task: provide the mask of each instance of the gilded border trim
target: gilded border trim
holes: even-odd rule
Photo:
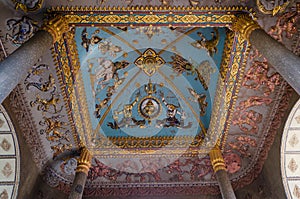
[[[53,48],[51,49],[52,51],[52,57],[54,58],[54,62],[56,66],[56,71],[59,83],[60,83],[60,88],[62,91],[62,95],[65,103],[65,107],[68,114],[68,118],[72,131],[74,141],[77,145],[78,149],[79,147],[79,141],[75,124],[75,120],[72,114],[72,96],[69,94],[73,92],[72,91],[71,89],[73,85],[73,81],[71,76],[71,72],[69,69],[69,60],[67,56],[67,50],[64,42],[65,42],[63,38],[62,38],[57,42],[55,43]]]
[[[232,96],[230,101],[226,101],[227,105],[228,113],[226,120],[222,125],[224,130],[222,136],[220,148],[224,149],[227,140],[228,132],[229,131],[232,117],[232,113],[233,113],[237,97],[241,86],[242,78],[244,77],[244,73],[247,61],[247,58],[250,50],[250,46],[246,40],[239,34],[235,34],[234,38],[236,45],[232,45],[236,48],[230,50],[236,53],[230,57],[230,59],[223,58],[225,64],[226,61],[231,67],[231,74],[229,78],[229,82],[227,82],[228,86],[232,87],[232,91],[234,91],[234,93],[226,91],[226,98],[230,95]]]
[[[95,26],[101,26],[106,25],[112,26],[116,25],[120,26],[128,25],[132,26],[137,25],[142,25],[153,24],[161,26],[203,26],[209,26],[223,24],[227,27],[231,26],[236,14],[249,13],[254,16],[253,10],[246,7],[150,7],[146,6],[126,7],[77,7],[53,7],[48,10],[52,14],[56,14],[63,15],[70,25],[74,26],[78,24],[82,25],[87,24]]]
[[[81,6],[55,6],[57,7],[52,7],[47,10],[50,12],[94,12],[92,13],[103,11],[111,12],[118,11],[140,11],[138,12],[145,11],[167,11],[172,12],[172,10],[176,11],[189,12],[193,11],[197,12],[218,11],[239,11],[243,10],[244,11],[252,12],[252,8],[249,9],[248,7],[240,6],[223,7],[219,6],[220,7],[206,6],[200,6],[202,7],[196,6],[193,7],[189,6],[137,6],[131,6],[123,7],[117,6],[109,7],[111,6],[105,7],[99,7],[93,6],[95,7],[89,6],[91,7]]]

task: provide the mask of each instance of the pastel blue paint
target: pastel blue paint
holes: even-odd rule
[[[117,71],[118,79],[125,79],[112,94],[107,104],[112,106],[109,111],[107,106],[99,111],[99,115],[103,116],[107,112],[106,116],[103,120],[99,133],[104,134],[109,137],[119,137],[134,136],[141,137],[154,136],[195,135],[202,131],[196,118],[199,117],[205,129],[208,129],[215,95],[218,81],[222,55],[226,37],[226,28],[218,28],[220,38],[217,48],[217,52],[211,57],[205,49],[196,48],[190,44],[200,39],[197,32],[201,32],[207,40],[211,40],[211,33],[215,30],[212,28],[198,28],[194,30],[190,29],[190,33],[184,36],[182,32],[172,30],[167,27],[161,27],[150,30],[146,28],[133,29],[129,28],[126,32],[114,27],[109,27],[101,29],[94,27],[86,27],[87,34],[87,39],[95,35],[103,39],[97,44],[90,44],[88,53],[82,44],[82,33],[85,27],[76,27],[75,33],[75,37],[80,64],[80,70],[83,80],[88,106],[89,115],[93,129],[95,130],[101,118],[95,118],[95,105],[107,98],[108,86],[114,86],[115,78],[105,80],[105,85],[101,83],[104,79],[104,76],[96,78],[97,74],[103,75],[106,71],[100,63],[99,59],[105,60],[105,64],[119,62],[126,60],[130,64],[125,68]],[[179,107],[177,111],[186,113],[185,125],[189,121],[193,124],[190,128],[182,129],[175,127],[164,128],[155,126],[155,120],[162,120],[166,118],[167,107],[163,104],[160,115],[153,119],[153,124],[147,126],[147,128],[133,127],[125,127],[118,129],[113,129],[106,124],[113,121],[113,111],[121,111],[124,106],[133,102],[137,91],[144,97],[148,94],[142,88],[149,83],[149,79],[162,92],[169,95],[166,101]],[[173,71],[171,63],[175,53],[187,60],[195,66],[207,61],[215,71],[210,77],[209,88],[205,90],[195,75],[189,75],[184,72],[181,75]],[[148,48],[153,49],[158,55],[164,59],[166,63],[153,76],[149,77],[139,68],[134,63],[137,58]],[[197,94],[205,94],[208,104],[205,115],[200,117],[200,108],[198,103],[190,100],[193,96],[190,93],[187,88],[192,88]],[[116,52],[101,50],[98,45],[110,44],[122,50]],[[132,117],[140,120],[144,119],[138,114],[138,107],[134,106],[132,110]],[[162,104],[160,96],[157,93],[152,96],[157,98]],[[119,114],[119,121],[124,115]],[[180,119],[181,115],[177,114],[176,118]],[[159,84],[165,85],[160,88]]]

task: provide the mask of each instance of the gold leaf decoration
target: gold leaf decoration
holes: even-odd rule
[[[163,65],[165,64],[165,61],[159,56],[158,56],[154,50],[149,48],[138,58],[136,60],[134,63],[145,72],[146,75],[150,76],[154,75],[157,70]]]

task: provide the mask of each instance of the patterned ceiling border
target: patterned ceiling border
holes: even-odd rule
[[[201,27],[219,25],[221,24],[226,27],[230,27],[232,23],[232,19],[238,14],[249,13],[253,18],[256,14],[246,7],[148,7],[139,6],[135,7],[111,7],[104,8],[98,7],[53,7],[48,10],[50,16],[58,14],[63,15],[70,25],[81,24],[79,25],[89,24],[93,24],[93,26],[107,25],[114,26],[119,26],[150,25],[150,24],[162,26],[197,26]]]
[[[33,159],[38,168],[42,170],[47,161],[48,161],[46,153],[43,146],[36,126],[34,122],[33,117],[28,106],[29,103],[25,100],[24,95],[25,95],[21,87],[21,85],[19,85],[10,93],[9,98],[9,103],[12,110],[17,120],[25,140],[28,145],[29,146],[33,156]]]
[[[147,6],[140,5],[142,6],[129,6],[125,7],[117,6],[109,7],[111,6],[103,7],[96,7],[98,6],[92,7],[93,6],[88,7],[80,6],[60,6],[52,7],[48,9],[48,12],[93,12],[91,13],[99,12],[108,11],[106,12],[119,11],[170,11],[168,12],[177,11],[181,11],[184,13],[194,11],[199,12],[199,11],[203,12],[212,11],[221,11],[219,10],[226,11],[247,11],[252,13],[254,9],[243,6],[231,6],[225,7],[219,6],[192,6],[194,7],[188,6],[151,6],[145,5]]]
[[[265,134],[265,139],[262,147],[259,147],[259,151],[256,156],[256,160],[248,169],[244,171],[244,175],[240,176],[241,177],[231,179],[232,185],[234,189],[238,189],[243,187],[249,184],[258,177],[263,167],[265,160],[267,159],[268,153],[272,145],[279,127],[282,123],[291,99],[291,97],[294,91],[284,80],[281,85],[282,85],[280,92],[282,96],[280,101],[276,102],[278,107],[276,110],[278,111],[273,113],[273,117],[269,118],[272,120],[269,125],[266,129],[268,129],[266,133]]]
[[[232,8],[233,12],[226,10],[228,8],[210,8],[191,13],[186,14],[179,8],[171,12],[158,12],[154,15],[152,11],[149,14],[145,13],[143,9],[136,12],[135,14],[122,11],[118,11],[115,15],[113,11],[101,12],[101,15],[95,11],[90,13],[78,12],[74,13],[71,8],[62,8],[56,10],[55,14],[62,14],[67,23],[73,27],[78,26],[111,26],[115,24],[119,26],[125,26],[133,23],[137,25],[148,25],[169,26],[172,22],[172,26],[180,25],[202,27],[229,27],[236,14],[244,13],[245,8]],[[231,41],[227,41],[223,55],[223,60],[221,66],[221,79],[218,84],[217,96],[226,96],[223,111],[219,112],[221,101],[220,97],[216,98],[214,104],[219,104],[214,107],[210,129],[210,140],[217,140],[223,132],[227,135],[230,122],[227,122],[226,127],[224,127],[226,120],[231,118],[231,112],[232,112],[240,85],[246,63],[246,58],[249,51],[249,46],[245,40],[237,34],[235,36],[231,31],[226,38]],[[53,54],[57,68],[57,74],[60,80],[60,85],[64,91],[63,95],[69,115],[69,119],[72,126],[74,139],[78,141],[78,147],[80,143],[77,132],[83,137],[83,133],[91,131],[91,125],[88,119],[88,115],[87,111],[79,111],[78,102],[85,106],[87,102],[81,102],[78,98],[76,93],[73,87],[76,87],[83,92],[82,84],[75,84],[75,79],[74,74],[76,74],[80,67],[76,45],[74,39],[74,29],[64,34],[64,37],[54,45]],[[192,148],[191,155],[198,154],[199,148]],[[75,110],[78,114],[73,115],[71,110]],[[224,86],[227,88],[224,94],[223,87]],[[128,146],[128,140],[126,137],[125,141]],[[198,144],[203,143],[199,139]],[[119,140],[124,142],[124,138]],[[79,79],[77,74],[76,80]],[[173,18],[170,21],[169,17]],[[129,142],[133,141],[129,139]]]

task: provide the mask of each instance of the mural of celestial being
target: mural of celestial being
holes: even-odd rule
[[[151,27],[127,28],[110,27],[106,28],[88,27],[77,27],[75,31],[75,37],[80,64],[80,70],[93,133],[91,137],[86,139],[95,142],[100,134],[109,137],[140,137],[191,136],[202,135],[208,130],[219,74],[220,64],[224,46],[226,34],[226,28],[181,28],[177,30],[173,28],[160,27],[154,32]],[[76,79],[80,82],[80,76]]]

